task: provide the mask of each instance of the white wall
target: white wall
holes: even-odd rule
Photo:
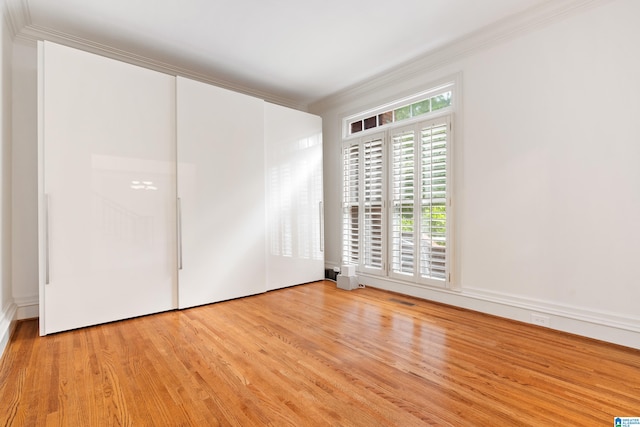
[[[13,225],[12,260],[12,290],[18,313],[18,318],[38,317],[38,257],[37,180],[38,175],[37,166],[37,48],[35,42],[15,40],[13,51],[13,143],[12,158],[13,170],[12,221]]]
[[[379,105],[409,92],[428,88],[431,83],[460,71],[462,78],[462,104],[456,116],[454,205],[456,210],[454,280],[459,292],[414,287],[390,281],[362,278],[364,283],[529,322],[532,311],[549,315],[551,327],[640,348],[639,284],[640,272],[640,135],[640,57],[638,53],[640,1],[620,0],[601,4],[498,43],[434,69],[386,76],[311,107],[312,112],[323,116],[325,145],[326,257],[328,265],[340,264],[340,125],[342,116]]]
[[[11,110],[11,76],[12,36],[5,16],[0,19],[1,52],[0,57],[0,187],[0,356],[6,346],[15,321],[15,305],[13,301],[11,282],[11,244],[12,240],[11,229],[11,122],[12,115]],[[5,6],[4,1],[0,1],[0,10],[4,11]]]

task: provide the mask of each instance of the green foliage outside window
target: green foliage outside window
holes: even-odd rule
[[[421,230],[425,233],[444,236],[446,232],[446,206],[442,205],[434,205],[430,206],[426,206],[422,208],[422,224],[429,223],[429,230]],[[414,229],[414,213],[407,208],[403,210],[401,217],[401,231],[404,233],[411,233]],[[444,246],[444,242],[434,241],[433,243],[437,245]]]

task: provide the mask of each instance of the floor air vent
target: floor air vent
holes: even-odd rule
[[[411,302],[398,299],[394,298],[390,298],[389,301],[401,304],[407,306],[415,306],[415,304]]]

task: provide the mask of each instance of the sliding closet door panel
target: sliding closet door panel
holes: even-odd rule
[[[267,286],[268,290],[324,279],[323,229],[323,210],[322,123],[320,117],[295,110],[271,104],[265,102],[265,131],[267,170],[268,254],[267,259],[268,273]]]
[[[41,54],[41,125],[44,160],[44,193],[41,200],[45,225],[41,242],[45,247],[44,296],[44,333],[50,333],[177,308],[175,115],[175,78],[167,75],[58,45],[45,42]]]
[[[265,292],[265,227],[263,101],[258,99],[194,81],[177,77],[178,186],[180,221],[180,234],[179,307],[184,308]]]

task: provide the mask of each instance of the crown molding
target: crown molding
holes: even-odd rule
[[[341,106],[359,96],[364,96],[381,88],[399,81],[408,80],[430,71],[436,70],[455,61],[519,36],[595,7],[616,0],[551,0],[542,4],[508,17],[472,33],[463,38],[390,69],[364,81],[344,89],[317,101],[309,104],[309,111],[318,114]]]
[[[412,79],[426,72],[432,71],[484,49],[494,46],[502,42],[574,15],[586,10],[616,0],[551,0],[522,12],[505,18],[441,48],[425,54],[319,100],[307,104],[234,83],[209,75],[95,42],[52,29],[32,24],[27,0],[5,0],[3,14],[15,40],[28,44],[34,44],[39,40],[48,40],[172,75],[178,75],[263,99],[269,102],[305,111],[322,112],[338,107],[358,96],[363,96],[399,81]]]
[[[8,0],[5,6],[12,31],[14,35],[14,40],[30,45],[34,45],[40,40],[45,40],[61,44],[132,64],[164,73],[188,78],[219,87],[259,98],[272,103],[301,110],[307,111],[308,105],[294,101],[288,98],[257,90],[185,68],[103,44],[49,28],[32,24],[28,7],[27,0]]]
[[[29,8],[26,0],[5,0],[3,7],[3,16],[13,36],[14,37],[19,34],[22,29],[29,24],[31,20]]]

